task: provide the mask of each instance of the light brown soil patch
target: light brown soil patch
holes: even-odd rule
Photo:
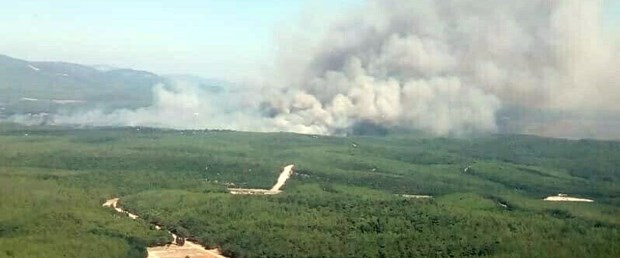
[[[550,196],[543,199],[546,201],[554,201],[573,202],[593,202],[593,200],[589,199],[579,198],[564,196]]]
[[[147,250],[148,254],[148,258],[183,258],[187,256],[191,258],[228,258],[221,255],[218,249],[208,249],[192,241],[186,240],[184,245],[180,246],[173,243],[165,246],[148,247]],[[114,198],[106,201],[102,206],[114,208],[119,213],[127,214],[130,218],[135,219],[139,216],[128,212],[117,206],[119,198]],[[176,235],[169,232],[174,239],[176,240]],[[156,229],[160,230],[162,228],[156,225]]]
[[[214,249],[208,250],[201,246],[195,243],[188,241],[186,241],[184,245],[180,246],[173,244],[167,246],[163,246],[151,247],[147,248],[148,258],[183,258],[187,256],[191,258],[223,258],[224,256],[220,255],[218,250]]]
[[[231,194],[238,195],[272,195],[281,193],[282,191],[280,190],[293,173],[294,165],[291,164],[283,168],[283,169],[278,178],[276,183],[270,190],[262,189],[255,189],[233,188],[228,189]]]

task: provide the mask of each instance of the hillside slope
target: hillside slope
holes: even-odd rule
[[[152,86],[161,83],[166,83],[166,79],[150,72],[127,69],[98,69],[88,66],[62,62],[31,62],[0,55],[0,105],[3,109],[5,115],[30,112],[36,113],[41,112],[54,112],[60,109],[91,107],[110,108],[133,108],[149,105],[152,99]]]

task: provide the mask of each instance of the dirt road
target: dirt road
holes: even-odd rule
[[[276,184],[274,185],[270,191],[275,192],[279,192],[281,187],[282,187],[292,174],[293,172],[294,164],[293,166],[292,164],[285,167],[284,168],[279,177]]]
[[[294,165],[291,164],[284,167],[277,180],[276,184],[272,188],[268,190],[264,189],[259,189],[237,188],[228,188],[230,193],[236,195],[273,195],[278,194],[282,192],[280,189],[283,187],[287,180],[291,177],[293,173]]]
[[[186,241],[184,245],[180,246],[173,244],[166,246],[148,247],[147,250],[148,254],[148,258],[182,258],[188,256],[192,258],[224,258],[224,256],[220,255],[217,249],[206,250],[203,246],[197,244],[190,241]]]
[[[148,257],[146,258],[183,258],[188,256],[192,258],[228,258],[222,255],[221,255],[218,249],[207,249],[203,246],[197,243],[187,240],[183,246],[179,246],[175,244],[171,244],[165,246],[147,247]],[[114,198],[106,201],[102,206],[114,208],[117,212],[127,214],[130,218],[135,219],[139,216],[128,212],[117,206],[119,198]],[[169,232],[174,239],[176,240],[176,235],[170,232]],[[158,225],[156,228],[161,229]]]
[[[550,196],[543,199],[546,201],[556,201],[575,202],[593,202],[593,200],[589,199],[582,198],[578,198],[565,196]]]

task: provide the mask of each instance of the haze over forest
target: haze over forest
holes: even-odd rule
[[[620,139],[620,80],[618,73],[620,48],[618,30],[609,28],[606,11],[612,4],[606,1],[420,1],[413,2],[371,0],[337,7],[326,5],[321,8],[332,8],[331,17],[321,24],[316,16],[303,15],[299,23],[317,24],[318,29],[291,28],[293,22],[279,28],[273,55],[258,75],[237,80],[216,80],[184,75],[169,75],[99,66],[95,67],[53,62],[30,62],[6,57],[0,59],[0,72],[11,74],[10,80],[3,80],[0,119],[28,124],[45,123],[102,126],[146,126],[182,129],[225,129],[255,131],[285,131],[313,134],[344,134],[359,125],[422,131],[439,136],[461,136],[482,133],[523,133],[558,137]],[[175,52],[171,51],[158,57],[166,62],[175,63]],[[219,78],[217,73],[202,77]],[[46,100],[55,105],[39,105]]]
[[[0,258],[93,258],[114,257],[141,258],[366,257],[558,257],[620,258],[620,31],[620,0],[226,0],[150,0],[146,1],[74,0],[22,0],[3,5],[0,11],[0,173],[0,245]]]

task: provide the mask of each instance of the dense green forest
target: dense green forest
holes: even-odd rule
[[[386,136],[331,137],[282,133],[253,133],[209,130],[181,131],[144,128],[93,128],[27,127],[11,124],[0,124],[0,257],[146,257],[146,248],[172,241],[164,231],[153,230],[152,222],[210,247],[218,247],[228,257],[452,257],[475,256],[504,257],[620,257],[620,142],[553,139],[521,135],[489,135],[464,138],[435,138],[416,133],[389,132]],[[297,170],[279,195],[261,196],[229,195],[226,187],[271,188],[282,167],[294,163]],[[142,216],[137,220],[132,220],[100,205],[111,197],[120,197],[123,208]],[[592,199],[593,203],[545,202],[542,198],[560,193]],[[404,198],[403,194],[432,195],[432,199]]]

